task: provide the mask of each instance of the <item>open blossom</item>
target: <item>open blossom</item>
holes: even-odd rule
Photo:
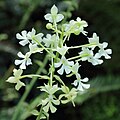
[[[88,49],[89,48],[83,47],[82,46],[82,51],[79,53],[81,57],[82,62],[83,61],[87,61],[86,60],[94,65],[102,64],[103,62],[104,61],[100,59],[100,55],[98,54],[96,54],[94,55],[93,51]]]
[[[39,87],[42,88],[40,90],[45,92],[49,95],[48,96],[46,99],[42,100],[43,110],[46,112],[50,111],[49,110],[49,108],[52,113],[56,112],[57,109],[56,108],[54,105],[59,105],[60,103],[61,102],[57,99],[56,98],[54,94],[54,93],[58,91],[59,89],[58,85],[54,85],[52,86],[44,84],[46,85],[44,86]]]
[[[20,33],[22,34],[17,33],[16,36],[17,39],[22,40],[18,43],[23,46],[24,46],[29,43],[29,39],[27,35],[28,34],[26,30],[24,30]]]
[[[95,53],[101,57],[102,56],[103,56],[107,59],[110,59],[112,57],[108,55],[111,54],[112,54],[112,50],[110,49],[105,49],[108,45],[108,43],[106,42],[102,42],[104,43],[100,44],[99,48],[101,49],[97,52],[99,53]]]
[[[18,43],[23,46],[24,46],[29,43],[30,43],[32,39],[32,43],[37,43],[33,40],[36,39],[40,42],[42,41],[43,33],[36,34],[36,32],[34,28],[32,28],[32,31],[28,32],[25,30],[22,31],[21,34],[17,33],[16,36],[17,39],[22,40]]]
[[[15,65],[20,65],[20,69],[26,69],[26,64],[27,66],[32,64],[31,59],[29,58],[31,54],[32,53],[28,52],[24,55],[20,52],[19,51],[17,55],[22,59],[20,60],[15,60]]]
[[[75,65],[74,64],[74,62],[72,61],[68,61],[63,55],[61,59],[58,63],[56,63],[54,64],[55,68],[57,68],[61,66],[61,68],[57,71],[61,76],[63,73],[65,69],[66,74],[69,74],[71,71],[71,66]]]
[[[43,38],[43,41],[46,47],[50,47],[51,45],[56,48],[58,45],[58,40],[56,34],[52,35],[51,34],[47,34],[46,37]]]
[[[10,83],[16,83],[15,88],[17,90],[19,90],[22,86],[26,86],[25,85],[24,83],[20,81],[21,76],[23,72],[23,70],[19,69],[17,69],[19,70],[15,69],[14,68],[13,73],[14,76],[8,78],[6,81]]]
[[[81,79],[80,74],[77,78],[77,80],[75,80],[72,84],[77,87],[77,90],[82,91],[84,91],[84,89],[88,89],[90,86],[90,84],[85,84],[85,82],[88,82],[88,78],[87,77],[83,79]]]
[[[39,52],[40,53],[42,53],[43,49],[44,48],[40,48],[36,45],[38,44],[31,44],[30,42],[29,46],[30,52],[31,54]]]
[[[75,106],[74,101],[75,97],[76,99],[77,93],[77,89],[73,88],[71,90],[66,86],[62,86],[61,89],[63,93],[63,94],[60,95],[59,98],[60,99],[62,104],[65,104],[71,101],[73,104],[73,106]],[[66,99],[61,99],[64,98]]]
[[[52,23],[56,22],[56,23],[61,21],[64,17],[62,14],[58,14],[58,9],[54,4],[53,7],[51,9],[51,14],[49,13],[44,16],[46,20],[47,20]]]
[[[75,33],[73,34],[78,35],[81,33],[83,33],[85,36],[87,32],[85,30],[84,32],[84,27],[87,27],[88,25],[86,21],[82,20],[80,19],[82,18],[77,17],[76,21],[72,20],[67,24],[65,24],[63,25],[66,33],[67,34]]]
[[[77,22],[76,25],[77,23],[76,27],[77,25],[76,29],[76,33],[75,31],[76,35],[80,34],[81,31],[85,36],[87,33],[84,29],[84,27],[87,27],[88,25],[86,21],[80,19],[82,18],[78,17],[77,16],[77,20],[76,18]]]
[[[95,47],[98,46],[99,48],[99,50],[97,54],[96,52],[96,56],[100,56],[99,57],[103,56],[107,59],[110,59],[112,57],[108,55],[111,54],[112,54],[112,50],[110,49],[106,49],[105,51],[105,49],[108,45],[108,43],[107,42],[99,43],[99,35],[98,37],[96,33],[93,33],[93,34],[92,38],[88,38],[89,42],[91,44],[90,48],[91,47],[93,51]],[[92,46],[92,44],[93,44],[93,45]]]
[[[33,28],[32,27],[32,31],[28,32],[27,36],[29,38],[27,39],[33,40],[32,42],[35,43],[37,42],[34,42],[34,40],[35,39],[39,41],[40,43],[42,41],[43,33],[36,34],[36,30]]]
[[[96,33],[93,33],[93,35],[90,39],[89,37],[88,40],[91,45],[90,47],[91,47],[93,51],[96,46],[98,46],[99,47],[100,45],[99,40],[99,35],[98,37]]]

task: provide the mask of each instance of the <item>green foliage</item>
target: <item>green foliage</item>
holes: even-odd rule
[[[94,97],[88,100],[89,101],[85,103],[83,107],[82,105],[80,112],[81,110],[81,115],[83,116],[83,120],[92,120],[90,119],[95,120],[119,120],[120,118],[120,108],[119,110],[120,106],[119,101],[120,97],[119,97],[120,95],[118,91],[118,93],[112,92],[106,92],[108,93],[98,94],[94,99]],[[114,97],[115,96],[117,97]]]
[[[88,89],[84,94],[83,92],[81,96],[81,93],[76,99],[76,103],[79,104],[83,103],[84,102],[90,98],[95,96],[96,95],[100,93],[104,93],[105,92],[119,90],[120,88],[120,76],[107,75],[109,76],[105,76],[97,77],[95,78],[90,81],[91,86],[90,89]]]

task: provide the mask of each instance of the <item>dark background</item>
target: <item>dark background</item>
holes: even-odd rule
[[[96,32],[100,37],[100,42],[107,41],[109,44],[109,48],[113,50],[112,59],[108,60],[104,60],[104,62],[102,65],[93,67],[92,65],[86,62],[83,63],[80,72],[83,77],[88,76],[86,77],[90,77],[91,87],[85,95],[78,96],[76,100],[76,107],[74,107],[70,104],[59,106],[56,113],[50,115],[50,120],[62,120],[66,119],[73,120],[120,120],[120,101],[119,103],[120,95],[120,46],[120,0],[0,0],[0,97],[0,120],[10,120],[12,115],[14,114],[14,107],[19,101],[24,91],[23,87],[19,92],[19,93],[15,91],[13,86],[5,82],[5,81],[12,73],[14,66],[14,61],[17,56],[17,52],[20,51],[24,52],[27,51],[27,47],[21,47],[18,43],[19,41],[15,39],[15,34],[23,30],[29,31],[34,27],[38,32],[42,32],[45,34],[48,32],[45,27],[46,23],[47,23],[44,18],[45,14],[50,11],[51,6],[54,4],[58,7],[59,11],[65,15],[66,20],[76,19],[78,15],[82,19],[87,21],[89,26],[85,29],[88,31],[88,36],[91,37],[93,32]],[[82,35],[76,36],[72,35],[69,43],[66,44],[71,45],[85,44],[87,39]],[[26,102],[30,103],[34,97],[38,96],[39,92],[34,86],[33,90],[27,99]],[[26,73],[35,73],[38,67],[35,64],[34,71],[32,67],[29,67]],[[33,59],[40,59],[44,56],[35,55]],[[35,119],[35,117],[26,117],[27,120],[31,120]],[[71,51],[70,54],[76,54],[77,51]],[[27,106],[25,102],[25,104],[23,108]],[[28,80],[26,83],[30,81]],[[66,83],[70,84],[69,82]]]

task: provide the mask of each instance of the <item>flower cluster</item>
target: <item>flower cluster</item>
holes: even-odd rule
[[[48,81],[44,86],[40,86],[40,91],[41,91],[47,94],[45,99],[41,101],[40,105],[42,106],[42,110],[47,113],[48,113],[49,109],[53,114],[57,110],[56,105],[65,104],[71,101],[74,106],[74,100],[79,92],[82,92],[86,90],[90,87],[90,83],[85,83],[89,80],[87,77],[83,78],[82,77],[79,72],[79,69],[81,65],[82,65],[80,61],[87,61],[91,63],[91,64],[95,66],[96,65],[102,64],[103,62],[102,58],[104,57],[106,59],[111,59],[110,54],[112,54],[112,50],[110,49],[106,49],[109,43],[105,42],[101,43],[99,42],[99,38],[96,33],[93,33],[93,35],[90,39],[88,36],[88,44],[75,46],[67,46],[66,44],[66,40],[69,40],[71,34],[79,35],[81,33],[87,36],[87,33],[84,28],[88,26],[87,22],[78,17],[77,18],[76,20],[71,20],[67,23],[63,23],[60,28],[59,26],[58,28],[59,21],[60,22],[64,19],[63,15],[58,13],[58,9],[54,4],[51,9],[51,13],[45,14],[44,18],[50,22],[46,24],[46,28],[52,30],[54,34],[49,34],[45,35],[42,33],[35,34],[37,33],[33,27],[32,30],[28,32],[24,30],[23,30],[20,35],[19,33],[16,34],[16,38],[20,41],[19,44],[23,46],[24,46],[28,45],[29,49],[29,51],[28,52],[24,54],[20,52],[17,54],[19,58],[20,59],[15,60],[15,65],[19,65],[19,69],[18,70],[14,69],[13,72],[14,76],[8,78],[7,82],[14,83],[16,83],[15,89],[18,90],[23,86],[25,86],[25,84],[19,80],[23,79],[21,78],[36,76],[47,79]],[[32,65],[32,61],[30,58],[32,54],[38,53],[43,54],[43,50],[44,51],[49,55],[49,59],[51,62],[48,76],[32,75],[26,75],[22,76],[23,70],[26,69],[26,66]],[[65,86],[64,80],[62,80],[60,76],[64,74],[66,74],[66,76],[70,78],[67,79],[71,79],[71,76],[75,76],[76,79],[71,83],[72,88],[70,89],[66,84]],[[68,51],[72,49],[72,50],[76,49],[80,49],[78,50],[80,51],[77,56],[73,56],[69,58],[65,56],[70,53]],[[55,95],[58,91],[59,95],[57,99],[56,95]],[[97,48],[98,51],[96,51],[96,46]]]

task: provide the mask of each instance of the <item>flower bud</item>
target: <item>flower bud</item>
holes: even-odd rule
[[[48,29],[52,29],[52,24],[51,23],[47,23],[46,28]]]

